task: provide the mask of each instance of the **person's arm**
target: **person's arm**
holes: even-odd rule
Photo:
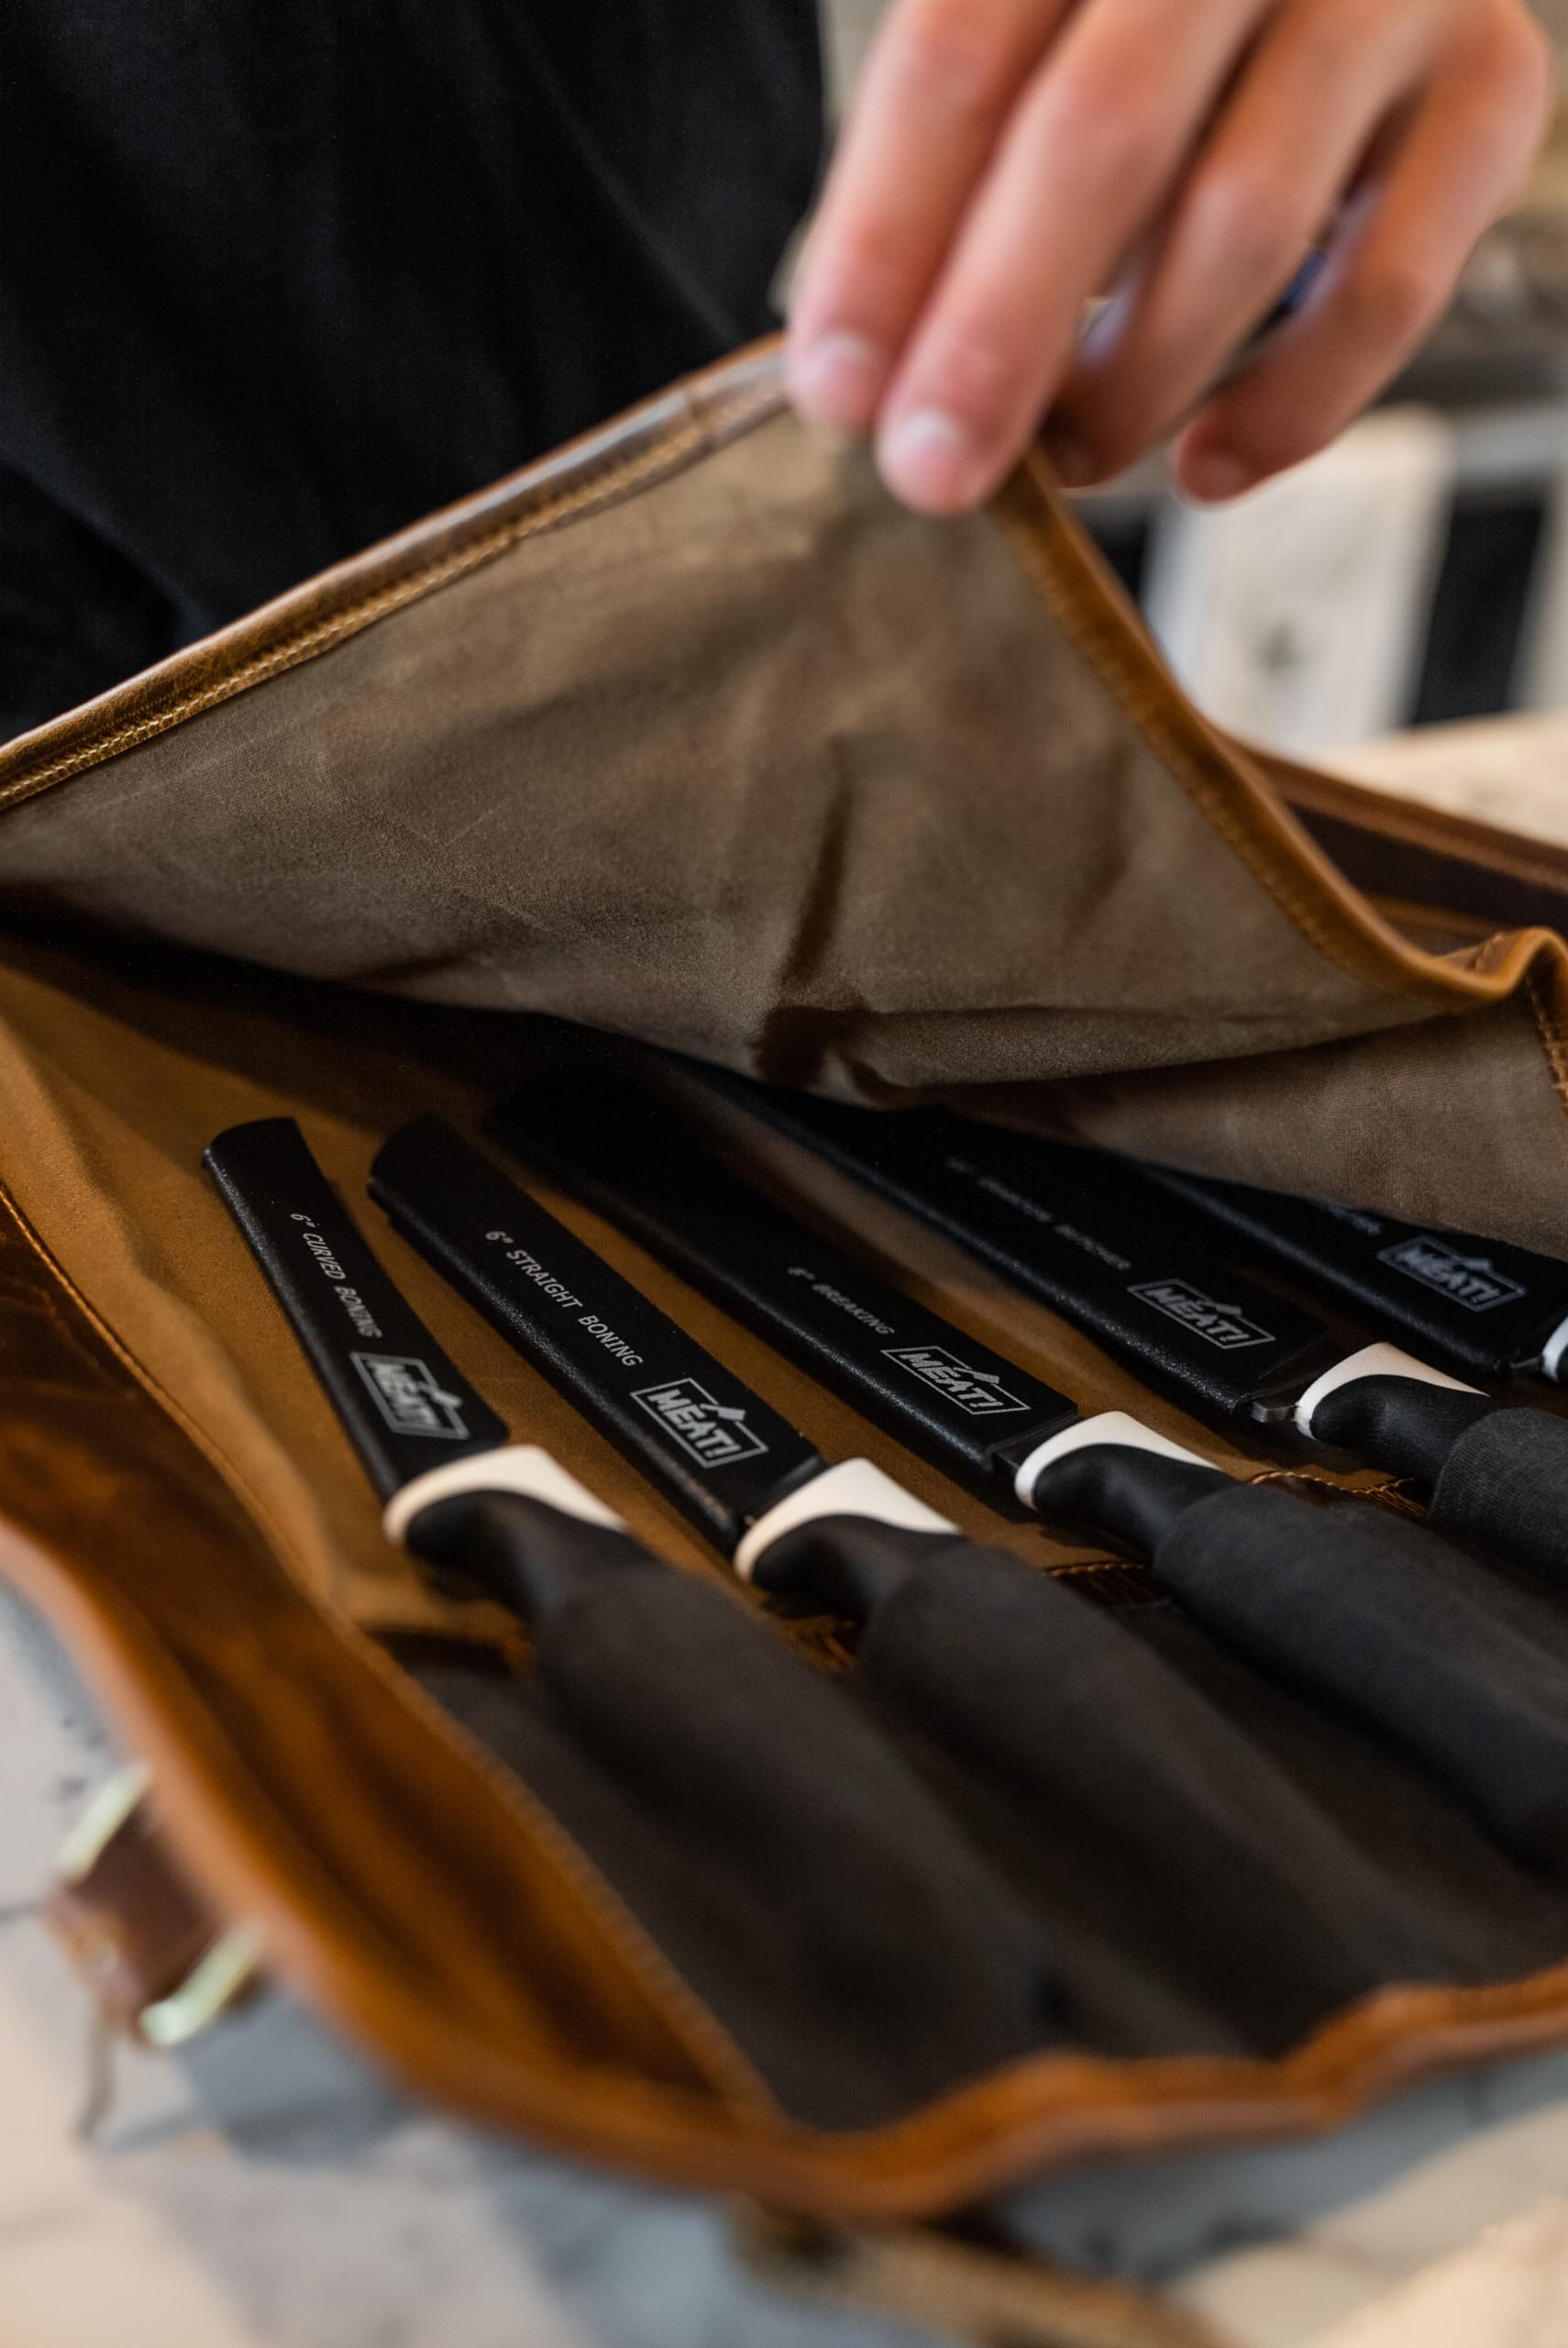
[[[895,0],[852,107],[798,280],[790,325],[790,387],[809,417],[875,435],[884,477],[908,504],[934,513],[966,509],[993,490],[1050,412],[1047,442],[1065,479],[1078,485],[1118,471],[1180,420],[1320,241],[1329,256],[1303,308],[1234,382],[1214,393],[1182,435],[1176,460],[1181,486],[1200,499],[1231,496],[1322,447],[1376,393],[1435,321],[1477,236],[1520,195],[1546,120],[1551,77],[1547,42],[1520,0]],[[1081,349],[1077,342],[1085,303],[1102,291],[1113,295]]]

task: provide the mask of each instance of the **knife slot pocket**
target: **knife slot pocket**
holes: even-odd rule
[[[1550,1586],[1436,1540],[1426,1528],[1349,1503],[1303,1514],[1275,1490],[1237,1485],[1187,1512],[1165,1537],[1154,1560],[1157,1578],[1210,1628],[1273,1677],[1367,1723],[1441,1778],[1500,1843],[1558,1881],[1568,1881],[1568,1608]],[[1282,1535],[1264,1570],[1257,1569],[1259,1523],[1273,1519]]]
[[[866,2126],[1063,2040],[1050,1943],[1029,1909],[838,1680],[808,1666],[745,1601],[700,1578],[660,1567],[617,1535],[538,1511],[534,1585],[549,1595],[532,1621],[532,1668],[513,1675],[452,1655],[414,1667],[423,1683],[530,1785],[740,2044],[791,2115],[824,2127]]]
[[[890,1628],[848,1640],[833,1625],[757,1625],[741,1597],[699,1574],[660,1576],[659,1603],[694,1611],[659,1645],[624,1587],[597,1611],[518,1634],[502,1609],[432,1592],[417,1563],[383,1539],[377,1505],[198,1163],[214,1133],[246,1117],[296,1114],[354,1213],[379,1138],[417,1110],[465,1123],[522,1071],[523,1024],[336,996],[274,978],[15,934],[0,980],[7,1184],[33,1236],[0,1252],[9,1481],[0,1515],[26,1511],[84,1589],[115,1583],[128,1611],[212,1672],[213,1743],[289,1770],[290,1828],[320,1840],[328,1883],[348,1867],[382,1944],[437,1955],[425,2024],[434,2033],[465,1978],[436,1905],[412,1886],[460,1877],[498,2012],[513,1991],[603,2073],[652,2098],[663,2090],[620,2026],[606,1980],[668,1980],[720,2021],[793,2128],[854,2137],[988,2080],[1000,2108],[1032,2110],[1021,2080],[1088,2067],[1088,2135],[1135,2092],[1162,2109],[1193,2065],[1235,2056],[1269,2125],[1298,2090],[1256,2058],[1295,2059],[1393,1990],[1423,1984],[1526,2005],[1530,1979],[1568,1957],[1568,1892],[1481,1825],[1475,1800],[1334,1695],[1167,1601],[1100,1609],[1077,1592],[1129,1581],[1126,1567],[1048,1582],[1038,1567],[1081,1556],[957,1490],[635,1250],[619,1257],[670,1312],[834,1456],[865,1451],[1001,1556],[966,1581],[964,1638],[900,1658]],[[444,1346],[516,1432],[541,1442],[675,1566],[701,1566],[701,1546],[614,1453],[372,1214],[365,1224]],[[870,1202],[854,1224],[828,1188],[823,1221],[856,1230],[892,1272],[918,1262],[927,1294],[1089,1407],[1130,1409],[1190,1443],[1195,1431],[1044,1310],[968,1271],[951,1248]],[[402,1666],[474,1733],[398,1776],[417,1723],[357,1660],[361,1629],[442,1637]],[[620,1946],[606,1904],[575,1903],[558,1933],[529,1822],[544,1818],[642,1928]],[[1012,1757],[955,1723],[955,1697],[994,1681],[1037,1703],[1037,1743]],[[778,1708],[723,1660],[732,1634],[795,1674]],[[1020,1588],[1054,1602],[1027,1639],[1010,1617]],[[476,1737],[518,1805],[492,1804]],[[338,1720],[326,1657],[362,1709]],[[454,2061],[447,2092],[482,2104]],[[279,1562],[313,1602],[285,1604]],[[120,1499],[139,1459],[132,1531]],[[597,1638],[600,1697],[581,1683]],[[685,2173],[721,2173],[706,2151]]]

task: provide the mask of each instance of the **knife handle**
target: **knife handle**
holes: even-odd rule
[[[1084,1419],[1042,1442],[1018,1467],[1016,1482],[1017,1497],[1044,1520],[1102,1538],[1139,1556],[1149,1556],[1170,1524],[1187,1508],[1233,1481],[1225,1472],[1123,1412],[1110,1411]]]
[[[924,1560],[933,1538],[951,1542],[959,1529],[866,1460],[850,1460],[801,1486],[752,1525],[734,1556],[735,1571],[762,1589],[864,1620],[912,1566]],[[1108,1539],[1144,1557],[1185,1510],[1232,1483],[1226,1474],[1122,1412],[1106,1412],[1076,1423],[1036,1445],[1016,1471],[1018,1500],[1044,1519]],[[830,1539],[813,1538],[812,1528],[832,1524]]]
[[[1537,1408],[1499,1407],[1465,1431],[1452,1446],[1433,1486],[1429,1517],[1434,1525],[1477,1547],[1513,1559],[1562,1584],[1568,1576],[1568,1421]]]
[[[733,1564],[739,1578],[769,1593],[814,1609],[863,1621],[924,1553],[933,1536],[945,1543],[958,1536],[958,1528],[866,1459],[841,1462],[788,1495],[755,1522],[737,1549]],[[831,1530],[826,1543],[816,1537],[819,1527]]]
[[[622,1520],[539,1446],[514,1445],[442,1465],[400,1489],[382,1512],[387,1537],[426,1564],[471,1582],[532,1623],[564,1602],[585,1578],[622,1565],[660,1562],[627,1532]]]
[[[782,1593],[828,1602],[823,1593],[810,1593],[759,1570],[765,1557],[784,1537],[823,1519],[851,1519],[917,1534],[955,1534],[958,1528],[866,1458],[840,1462],[790,1492],[753,1522],[734,1554],[734,1568],[740,1579]],[[851,1613],[860,1611],[846,1600],[840,1610]]]
[[[1209,1630],[1274,1678],[1354,1715],[1442,1777],[1500,1841],[1560,1875],[1568,1865],[1568,1655],[1562,1612],[1548,1595],[1512,1582],[1425,1526],[1353,1500],[1314,1508],[1275,1487],[1239,1484],[1187,1513],[1162,1542],[1152,1561],[1156,1579]]]
[[[1463,1434],[1499,1407],[1491,1396],[1418,1359],[1391,1344],[1378,1342],[1361,1348],[1338,1361],[1312,1382],[1298,1398],[1294,1413],[1298,1430],[1309,1439],[1344,1452],[1387,1473],[1412,1478],[1428,1486],[1435,1484],[1451,1449]]]

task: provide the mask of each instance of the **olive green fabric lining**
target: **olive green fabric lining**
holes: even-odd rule
[[[1475,971],[1516,986],[1536,954],[1551,1027],[1562,952],[1543,933],[1442,958],[1410,950],[1321,862],[1253,766],[1197,722],[1032,472],[990,513],[939,526],[905,514],[884,493],[864,452],[816,438],[759,398],[754,427],[668,466],[640,451],[637,486],[456,571],[433,534],[429,586],[321,651],[10,806],[0,817],[0,906],[46,909],[343,982],[459,1005],[550,1011],[788,1080],[889,1103],[932,1096],[1228,1172],[1559,1246],[1566,1127],[1541,1030],[1522,992],[1493,1009]]]

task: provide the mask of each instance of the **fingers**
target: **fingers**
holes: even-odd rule
[[[1172,40],[1170,0],[1101,0],[1070,25],[1047,69],[1021,101],[901,361],[879,419],[878,453],[885,478],[910,504],[938,514],[971,505],[996,486],[1030,437],[1073,351],[1085,302],[1111,274],[1176,177],[1197,127],[1209,110],[1253,18],[1250,0],[1215,0],[1184,14],[1182,40]]]
[[[950,23],[1009,19],[1005,64],[967,78],[968,111],[938,138],[930,105],[917,119],[891,65],[831,192],[806,261],[791,322],[793,381],[804,409],[855,426],[878,419],[879,461],[891,486],[911,504],[934,513],[959,510],[989,493],[1021,450],[1070,355],[1084,302],[1107,278],[1165,195],[1266,0],[1213,0],[1173,10],[1170,0],[1079,0],[1032,74],[1031,57],[1055,25],[1056,11],[958,4]],[[887,160],[897,141],[909,176],[892,190]],[[891,31],[935,0],[907,0]]]
[[[1354,0],[1286,8],[1257,44],[1187,179],[1169,224],[1079,350],[1053,411],[1048,441],[1063,477],[1075,485],[1119,471],[1185,414],[1275,304],[1333,216],[1377,128],[1423,64],[1420,21],[1408,10],[1385,7],[1371,15]]]
[[[1340,238],[1306,308],[1235,384],[1220,392],[1185,435],[1178,452],[1178,480],[1188,493],[1204,500],[1233,495],[1321,449],[1372,398],[1430,329],[1478,236],[1517,198],[1546,120],[1551,78],[1545,50],[1511,10],[1500,7],[1477,17],[1474,37],[1456,46],[1405,121],[1394,127],[1376,168],[1349,205]]]
[[[790,392],[805,414],[846,430],[869,429],[909,331],[941,266],[955,227],[993,152],[1012,104],[1069,0],[906,0],[893,13],[873,51],[801,262],[790,311],[789,358]]]
[[[1182,479],[1194,494],[1229,494],[1322,445],[1386,379],[1438,313],[1474,240],[1518,189],[1544,125],[1546,48],[1520,0],[898,0],[868,71],[803,261],[790,326],[790,387],[805,414],[877,436],[883,473],[907,503],[937,513],[967,507],[997,485],[1060,390],[1052,434],[1064,471],[1083,480],[1114,470],[1173,425],[1276,296],[1346,194],[1355,192],[1309,305],[1234,386],[1216,395],[1183,442]],[[1075,349],[1085,299],[1120,272],[1117,296],[1082,351]]]

